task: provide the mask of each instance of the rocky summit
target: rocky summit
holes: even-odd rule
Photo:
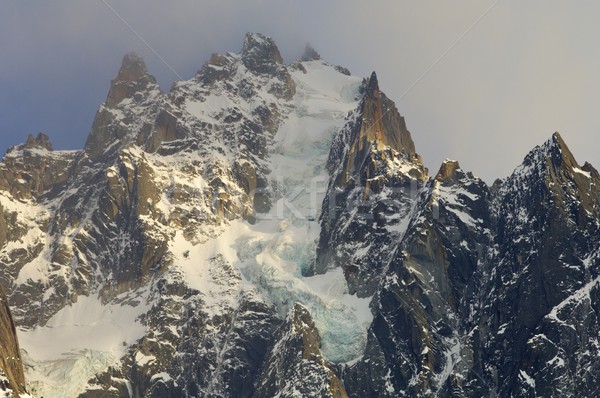
[[[261,34],[246,34],[240,53],[214,54],[190,80],[175,82],[168,93],[162,91],[138,54],[127,54],[96,114],[83,150],[55,151],[47,135],[29,136],[24,144],[10,148],[0,163],[0,283],[7,294],[0,293],[0,395],[97,398],[114,397],[590,397],[600,397],[600,176],[590,163],[579,165],[559,133],[531,151],[511,175],[490,186],[452,159],[445,162],[431,175],[418,154],[404,118],[382,90],[376,74],[363,78],[352,76],[347,69],[328,63],[309,45],[300,60],[286,64],[273,40]]]

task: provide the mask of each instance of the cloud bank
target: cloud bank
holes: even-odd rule
[[[239,51],[246,31],[262,32],[274,38],[287,62],[299,56],[308,41],[330,62],[348,67],[355,75],[367,76],[376,69],[382,89],[395,100],[427,165],[435,172],[445,157],[459,159],[463,167],[490,182],[496,177],[505,177],[532,147],[548,139],[554,131],[560,131],[581,163],[586,160],[600,168],[597,106],[600,89],[600,52],[596,44],[600,29],[595,20],[600,5],[586,0],[575,5],[559,1],[532,0],[524,3],[465,0],[454,2],[410,1],[297,1],[275,0],[239,1],[181,0],[168,3],[156,0],[120,2],[113,0],[39,2],[34,0],[5,0],[0,7],[0,150],[24,141],[28,133],[47,132],[58,149],[82,148],[98,105],[105,99],[110,80],[116,73],[123,54],[133,50],[144,56],[150,70],[166,91],[177,77],[110,9],[110,5],[182,78],[191,78],[213,52]],[[493,5],[492,9],[478,24],[472,25]]]

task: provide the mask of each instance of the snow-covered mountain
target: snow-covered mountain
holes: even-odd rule
[[[127,54],[103,104],[99,108],[84,148],[79,151],[55,151],[43,133],[8,151],[0,165],[0,281],[5,288],[18,331],[29,391],[43,397],[481,397],[594,397],[600,395],[600,278],[600,175],[590,164],[579,166],[558,133],[531,152],[511,176],[490,187],[452,161],[446,161],[435,176],[430,176],[394,103],[384,95],[374,72],[368,79],[351,76],[347,69],[324,62],[311,47],[300,60],[285,65],[274,42],[261,34],[247,34],[240,53],[215,54],[191,80],[176,82],[168,93],[162,92],[138,55]]]

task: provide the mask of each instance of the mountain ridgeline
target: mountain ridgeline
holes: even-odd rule
[[[401,114],[381,89],[375,72],[368,79],[354,77],[344,68],[327,63],[309,45],[302,59],[286,65],[272,39],[260,34],[247,34],[240,53],[214,54],[191,80],[177,82],[164,94],[138,55],[127,54],[94,120],[83,150],[55,151],[44,133],[8,150],[0,164],[0,279],[13,315],[4,304],[0,385],[24,394],[23,363],[29,391],[43,397],[464,397],[600,397],[600,173],[590,164],[579,165],[558,133],[531,151],[511,175],[490,187],[454,161],[445,161],[434,176],[425,168]]]

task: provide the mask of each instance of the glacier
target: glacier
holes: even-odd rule
[[[207,227],[206,233],[214,237],[191,242],[178,231],[170,245],[174,263],[165,275],[165,279],[184,281],[188,286],[201,292],[208,312],[212,307],[217,314],[223,306],[235,306],[233,289],[238,291],[257,289],[278,311],[283,319],[295,302],[301,302],[308,308],[322,337],[322,352],[328,360],[338,363],[351,363],[360,357],[366,344],[367,330],[372,320],[369,299],[350,295],[341,268],[306,278],[303,273],[314,261],[316,244],[320,231],[318,220],[328,181],[326,164],[333,136],[344,124],[346,115],[357,107],[361,78],[343,74],[327,63],[316,60],[302,63],[305,70],[295,70],[292,74],[296,87],[292,109],[276,132],[269,154],[270,188],[276,197],[269,213],[258,213],[254,225],[244,220],[233,220],[219,227]],[[144,335],[146,329],[140,320],[153,303],[148,286],[135,292],[137,299],[122,297],[123,304],[103,303],[97,295],[78,297],[76,302],[58,312],[42,327],[20,329],[19,334],[27,365],[27,376],[33,391],[48,398],[74,396],[91,387],[86,383],[95,375],[118,363],[128,346]],[[144,156],[157,165],[162,174],[157,175],[158,180],[189,184],[189,178],[169,172],[169,164],[181,164],[202,157],[201,153],[164,156],[145,154],[132,146],[124,151],[132,156]],[[203,121],[231,104],[227,98],[210,96],[205,102],[188,102],[186,106],[191,115]],[[213,277],[210,260],[219,257],[232,264],[242,278],[242,283],[233,287],[221,280],[228,275]],[[45,266],[48,255],[43,252],[37,260],[22,270],[19,278],[45,281],[48,276]],[[164,195],[156,207],[167,215],[173,210]],[[193,192],[201,192],[207,184],[202,178],[195,178]],[[119,172],[114,166],[106,171],[107,178],[114,178]],[[32,239],[43,239],[43,234],[32,228]],[[137,358],[142,365],[150,361],[151,357]],[[41,206],[39,211],[47,215],[46,207]],[[121,110],[118,117],[125,118]]]

